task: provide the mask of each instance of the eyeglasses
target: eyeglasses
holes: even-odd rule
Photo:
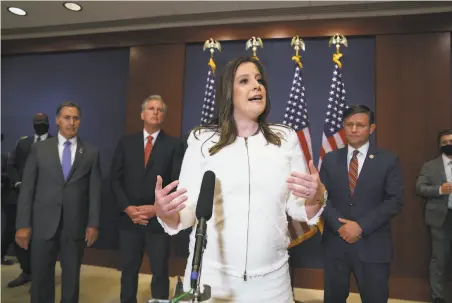
[[[354,127],[356,127],[356,129],[362,130],[368,127],[368,125],[363,124],[359,123],[355,123],[349,122],[348,123],[344,123],[344,127],[351,129]]]

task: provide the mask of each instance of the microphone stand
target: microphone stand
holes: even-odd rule
[[[193,293],[192,303],[197,303],[205,301],[211,298],[211,291],[210,286],[206,285],[202,285],[204,286],[204,292],[200,292],[200,284],[202,269],[202,262],[203,264],[202,257],[201,258],[201,260],[199,268],[199,273],[197,279],[197,286]],[[206,234],[203,240],[201,256],[203,256],[203,254],[207,244],[207,234]]]
[[[199,303],[201,299],[200,284],[200,279],[201,275],[202,263],[201,263],[199,272],[201,273],[198,276],[197,282],[197,286],[193,294],[192,303]]]
[[[197,284],[196,289],[192,289],[193,293],[190,293],[186,295],[181,298],[181,301],[189,301],[192,303],[197,303],[206,301],[210,299],[211,297],[211,288],[209,285],[205,284],[203,286],[203,292],[201,292],[200,285],[201,276],[202,268],[202,257],[201,260],[199,268],[199,273],[197,279]],[[174,294],[174,298],[176,298],[182,295],[184,291],[180,289],[176,289],[176,293]],[[204,238],[202,246],[202,256],[207,243],[207,234]],[[174,301],[169,301],[172,302]]]

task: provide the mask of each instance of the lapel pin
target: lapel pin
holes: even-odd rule
[[[374,155],[372,154],[368,157],[371,159],[375,158],[374,157]]]
[[[83,149],[81,149],[83,148],[79,149],[79,153],[82,154],[83,153]]]

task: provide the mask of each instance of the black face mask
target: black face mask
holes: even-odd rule
[[[448,156],[452,156],[452,145],[448,144],[450,145],[447,145],[441,146],[441,149],[442,153],[443,153]]]
[[[33,125],[35,132],[35,134],[39,136],[43,135],[47,133],[49,129],[49,125],[48,124],[38,123],[40,124],[35,124]]]

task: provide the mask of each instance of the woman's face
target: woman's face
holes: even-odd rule
[[[262,77],[256,65],[251,62],[246,62],[239,65],[234,76],[233,95],[234,118],[241,120],[250,120],[257,121],[258,117],[264,112],[266,105],[266,89],[263,84]]]

